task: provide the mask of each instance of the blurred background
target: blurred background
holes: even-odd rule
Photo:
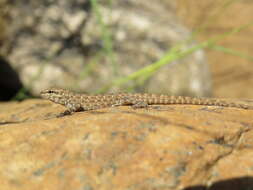
[[[253,26],[253,0],[207,0],[203,1],[189,0],[42,0],[0,0],[0,100],[19,100],[38,96],[40,91],[46,88],[57,87],[87,93],[126,92],[144,92],[203,97],[253,98],[253,53]]]

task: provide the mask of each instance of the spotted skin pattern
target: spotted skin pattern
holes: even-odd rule
[[[41,92],[41,98],[49,100],[55,103],[63,105],[67,108],[66,113],[71,113],[79,111],[85,111],[94,110],[102,108],[118,106],[130,105],[134,108],[144,108],[150,105],[167,105],[176,104],[187,105],[185,104],[192,105],[203,105],[212,106],[231,107],[245,109],[253,109],[250,105],[235,103],[223,100],[212,98],[199,98],[179,96],[172,96],[160,94],[136,93],[119,93],[103,94],[95,95],[81,94],[66,90],[62,89],[50,88],[52,89],[46,89]]]

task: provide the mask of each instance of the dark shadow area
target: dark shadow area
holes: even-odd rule
[[[18,92],[22,89],[23,89],[23,86],[17,73],[16,72],[5,59],[1,56],[0,57],[0,101],[6,101],[10,100],[14,97],[15,97]],[[27,94],[28,95],[29,95],[28,91]]]
[[[203,185],[198,186],[194,186],[185,188],[184,190],[253,190],[253,177],[241,177],[239,178],[232,178],[228,180],[220,181],[219,181],[215,183],[210,186],[201,186]]]

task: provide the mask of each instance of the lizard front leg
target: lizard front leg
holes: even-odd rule
[[[81,105],[81,104],[74,103],[76,104],[70,103],[68,103],[65,105],[67,108],[68,109],[58,115],[57,117],[61,117],[63,116],[70,115],[75,112],[85,111],[85,110]]]

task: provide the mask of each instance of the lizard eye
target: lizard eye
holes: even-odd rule
[[[51,94],[56,92],[53,90],[48,90],[47,92]]]

